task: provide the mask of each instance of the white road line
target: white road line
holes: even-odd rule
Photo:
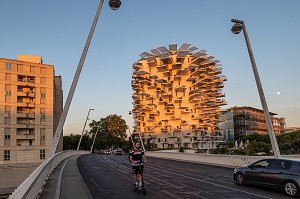
[[[221,185],[214,183],[208,181],[202,180],[195,178],[183,175],[168,171],[161,169],[156,168],[149,166],[146,167],[161,171],[175,175],[191,179],[202,182],[210,184],[224,188],[230,189],[236,191],[241,192],[252,195],[264,198],[272,199],[272,198],[264,196],[249,192],[233,188]]]

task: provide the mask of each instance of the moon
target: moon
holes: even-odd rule
[[[280,93],[281,92],[277,91],[277,95],[280,95]]]

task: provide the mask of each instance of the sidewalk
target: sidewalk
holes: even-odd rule
[[[77,165],[77,160],[80,155],[76,155],[69,158],[60,163],[52,173],[49,178],[45,187],[41,195],[40,194],[40,199],[47,199],[52,198],[57,199],[61,198],[66,199],[74,199],[72,198],[81,199],[87,199],[92,198],[82,178]]]

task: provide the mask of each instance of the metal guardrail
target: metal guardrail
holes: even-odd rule
[[[33,199],[38,197],[42,191],[44,186],[46,183],[46,181],[58,164],[64,160],[65,159],[70,157],[74,155],[87,154],[91,153],[88,151],[73,151],[69,150],[71,151],[64,151],[56,154],[51,158],[49,158],[34,170],[29,177],[22,182],[17,188],[9,197],[9,199]]]

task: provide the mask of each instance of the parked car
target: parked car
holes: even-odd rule
[[[296,197],[294,196],[299,196],[300,178],[300,160],[288,159],[281,159],[273,158],[275,159],[269,158],[271,159],[263,159],[256,162],[246,167],[242,167],[234,169],[234,173],[233,177],[235,182],[239,185],[252,184],[274,188],[279,189],[285,192],[289,196]]]
[[[111,155],[111,151],[107,150],[103,153],[106,155]]]
[[[115,154],[118,155],[123,155],[123,151],[121,150],[117,150]]]

